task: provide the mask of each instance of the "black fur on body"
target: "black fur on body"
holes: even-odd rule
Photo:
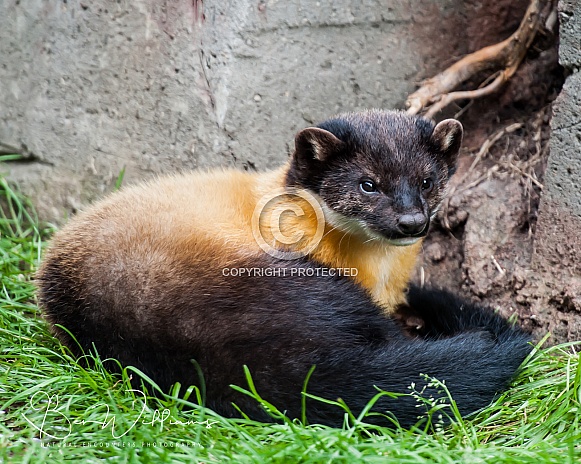
[[[338,277],[310,277],[222,276],[221,270],[201,269],[184,260],[170,263],[180,278],[170,282],[152,268],[137,287],[131,275],[117,275],[110,269],[110,280],[103,282],[87,280],[60,255],[48,262],[40,279],[40,298],[46,318],[53,324],[61,324],[73,333],[84,352],[90,352],[94,343],[102,359],[114,357],[124,365],[136,366],[166,390],[177,380],[184,385],[200,385],[197,370],[190,360],[195,359],[200,365],[206,385],[206,406],[227,417],[238,417],[232,401],[254,420],[272,420],[257,402],[233,390],[230,385],[247,386],[242,365],[248,366],[260,395],[291,417],[301,417],[301,388],[311,366],[317,365],[307,387],[307,393],[330,399],[342,398],[356,415],[376,393],[374,386],[394,393],[408,393],[413,382],[419,390],[426,384],[423,373],[445,382],[463,415],[488,405],[497,392],[504,389],[529,351],[528,336],[488,309],[463,301],[443,291],[410,289],[408,311],[423,319],[424,325],[417,337],[409,337],[395,319],[383,316],[367,295],[349,279]],[[412,397],[384,398],[377,402],[372,411],[393,414],[403,426],[413,426],[423,411]],[[345,414],[340,408],[309,399],[306,404],[308,422],[342,426]],[[232,261],[231,267],[310,268],[308,263],[286,263],[265,257],[261,262]],[[82,352],[66,332],[55,328],[60,339],[78,355]],[[389,419],[374,415],[369,421],[389,426]],[[441,396],[436,390],[428,389],[424,395]],[[202,282],[212,282],[211,294]],[[131,294],[125,290],[136,286]],[[139,288],[151,289],[144,293]]]

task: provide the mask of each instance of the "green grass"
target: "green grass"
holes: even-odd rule
[[[529,463],[552,462],[561,464],[581,461],[581,432],[579,407],[581,396],[581,363],[571,344],[534,351],[514,385],[493,404],[473,417],[456,421],[449,427],[436,426],[430,431],[391,430],[369,426],[356,419],[341,429],[302,425],[288,420],[273,424],[263,424],[245,420],[228,420],[200,407],[185,409],[176,389],[175,395],[160,399],[130,389],[128,377],[137,373],[127,369],[121,378],[110,375],[98,365],[88,370],[75,362],[60,343],[52,337],[35,304],[35,290],[31,277],[36,269],[47,232],[39,229],[30,205],[0,177],[0,347],[0,462],[62,462],[68,460],[93,463],[107,458],[110,462],[345,462],[460,463],[501,462]],[[180,395],[195,401],[200,392],[191,389]]]

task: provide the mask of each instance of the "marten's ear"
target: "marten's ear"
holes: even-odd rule
[[[431,136],[431,141],[434,146],[443,157],[448,167],[450,176],[454,173],[456,168],[456,164],[462,141],[463,135],[463,128],[461,123],[454,119],[446,119],[436,125]]]
[[[323,129],[311,127],[304,129],[297,134],[295,138],[295,158],[299,164],[311,165],[314,160],[321,162],[326,160],[334,154],[344,150],[345,143],[343,142],[330,132]]]

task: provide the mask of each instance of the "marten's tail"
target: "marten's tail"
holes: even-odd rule
[[[489,405],[496,395],[506,388],[531,350],[530,337],[521,329],[486,307],[466,301],[446,291],[422,289],[414,286],[409,291],[409,310],[424,319],[423,333],[421,337],[388,341],[383,345],[348,351],[334,353],[335,358],[340,360],[340,366],[330,362],[318,365],[309,387],[323,396],[325,392],[337,390],[337,396],[342,398],[357,411],[362,409],[369,398],[371,384],[392,392],[409,392],[409,386],[413,384],[416,391],[424,390],[423,397],[442,398],[446,394],[429,385],[421,373],[444,382],[463,416]],[[401,397],[396,400],[385,398],[378,402],[373,411],[390,411],[403,426],[413,425],[425,410],[414,397]],[[328,416],[310,418],[327,422]],[[372,422],[382,422],[372,418]]]
[[[450,336],[469,331],[486,331],[498,338],[499,342],[507,341],[517,338],[528,338],[521,329],[509,323],[501,316],[489,308],[463,299],[445,290],[425,289],[412,285],[408,293],[408,309],[425,322],[424,327],[421,331],[423,336],[428,339],[437,339]]]

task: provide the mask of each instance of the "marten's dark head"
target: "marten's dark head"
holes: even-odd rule
[[[334,226],[355,233],[359,232],[376,239],[385,239],[392,244],[407,245],[414,243],[426,234],[431,220],[442,200],[450,176],[454,173],[463,133],[462,125],[456,120],[445,120],[436,125],[430,120],[393,111],[370,110],[365,112],[342,114],[315,127],[302,130],[296,137],[296,148],[287,178],[287,185],[305,188],[318,195],[324,207],[326,220]]]

